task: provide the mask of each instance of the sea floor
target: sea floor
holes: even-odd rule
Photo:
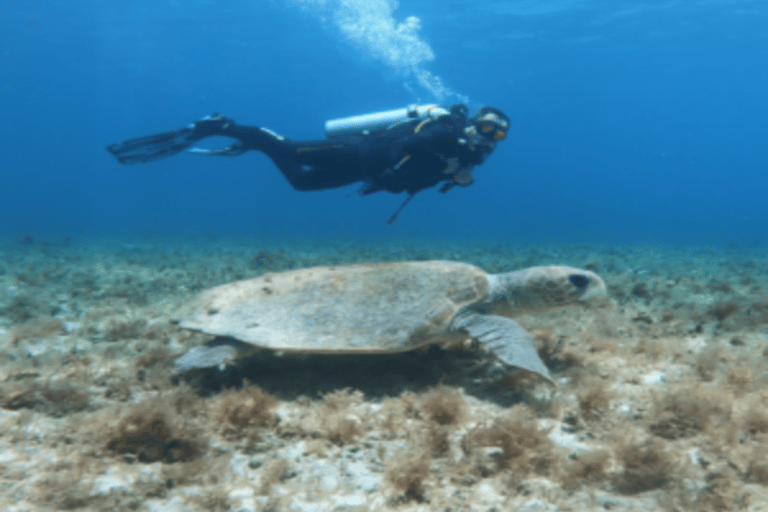
[[[7,511],[69,510],[184,511],[531,511],[763,511],[768,509],[768,261],[765,250],[736,248],[570,245],[402,245],[274,244],[204,237],[173,242],[152,240],[7,240],[0,244],[0,506]],[[364,355],[286,355],[265,351],[228,368],[173,374],[173,359],[212,337],[179,329],[172,321],[176,308],[206,287],[272,272],[315,265],[418,259],[459,259],[495,273],[541,264],[567,264],[599,272],[609,287],[610,303],[594,309],[574,308],[516,319],[532,333],[556,381],[555,387],[522,372],[500,372],[491,355],[481,350],[430,349],[400,354]]]

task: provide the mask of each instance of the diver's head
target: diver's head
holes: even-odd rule
[[[472,124],[478,133],[489,141],[497,142],[505,139],[511,123],[508,117],[501,111],[493,107],[481,107],[471,119]]]

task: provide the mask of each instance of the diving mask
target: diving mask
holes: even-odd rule
[[[478,132],[487,139],[497,142],[505,139],[510,125],[509,118],[501,111],[492,107],[482,107],[475,115],[472,120]]]

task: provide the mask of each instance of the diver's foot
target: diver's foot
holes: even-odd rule
[[[234,124],[233,120],[217,113],[205,117],[189,126],[192,131],[192,138],[203,138],[215,135],[223,135],[225,131],[229,126]]]

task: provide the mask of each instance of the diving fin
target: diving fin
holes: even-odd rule
[[[121,164],[128,164],[145,163],[169,157],[179,153],[190,148],[195,142],[210,136],[218,135],[227,136],[226,130],[235,122],[225,116],[215,113],[179,130],[132,139],[108,146],[107,150],[115,156]],[[231,149],[227,148],[223,152],[232,157],[245,151],[234,144]],[[197,154],[206,150],[197,150]]]
[[[129,164],[145,163],[166,158],[179,153],[193,145],[200,137],[193,137],[193,129],[188,127],[179,130],[132,139],[108,146],[107,150],[122,164]]]

